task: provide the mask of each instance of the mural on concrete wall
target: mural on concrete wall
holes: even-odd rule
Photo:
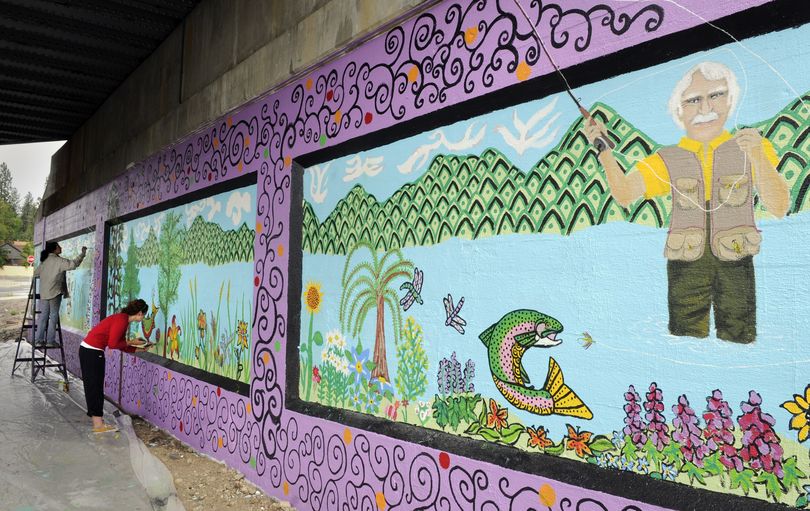
[[[394,125],[552,71],[511,2],[442,2],[341,57],[320,67],[142,161],[109,186],[80,199],[47,219],[47,234],[59,236],[95,224],[100,247],[104,222],[250,172],[258,179],[250,398],[134,356],[108,358],[107,394],[119,398],[125,410],[139,414],[188,443],[244,472],[247,478],[299,509],[363,508],[514,509],[549,509],[662,510],[677,498],[727,505],[747,501],[727,494],[698,493],[685,485],[657,484],[646,477],[580,464],[571,483],[541,475],[545,465],[513,466],[511,449],[486,449],[486,458],[406,440],[312,416],[289,403],[285,382],[290,338],[314,345],[312,363],[323,383],[321,354],[333,329],[350,345],[338,313],[345,260],[328,272],[335,280],[312,274],[311,312],[303,304],[300,333],[289,331],[287,299],[299,299],[308,287],[289,289],[291,162],[298,156]],[[698,411],[709,387],[718,421],[696,412],[698,429],[720,432],[727,455],[739,455],[741,479],[701,475],[710,487],[720,479],[732,493],[766,496],[766,481],[791,489],[780,501],[804,505],[794,482],[808,483],[784,462],[778,482],[752,467],[751,444],[768,450],[775,433],[783,447],[803,434],[802,356],[784,366],[802,340],[802,294],[792,299],[760,276],[793,282],[784,264],[762,266],[773,246],[770,227],[802,217],[792,212],[785,221],[758,223],[766,240],[756,260],[757,308],[784,311],[782,328],[791,330],[777,350],[764,351],[759,344],[774,332],[759,309],[756,342],[740,346],[711,337],[707,349],[661,339],[668,322],[663,253],[665,229],[643,228],[663,196],[621,215],[641,229],[625,239],[648,235],[647,251],[620,250],[609,231],[627,224],[594,219],[600,226],[539,238],[535,234],[465,238],[455,235],[436,245],[403,247],[402,259],[415,265],[408,277],[394,280],[403,325],[396,343],[391,310],[383,314],[391,397],[380,397],[381,412],[413,424],[412,401],[488,396],[484,429],[506,428],[502,422],[526,424],[515,445],[538,453],[547,439],[557,451],[564,437],[563,456],[589,460],[607,433],[625,427],[622,406],[640,412],[627,419],[649,438],[650,428],[671,427],[676,396],[684,394]],[[563,68],[763,4],[765,0],[591,3],[575,0],[524,4]],[[480,334],[515,310],[533,310],[560,321],[559,346],[527,350],[521,360],[532,386],[540,388],[551,357],[563,369],[565,382],[590,409],[593,419],[531,413],[510,405],[492,381]],[[346,165],[380,175],[362,179],[362,188],[382,201],[407,182],[416,182],[434,153],[421,146],[442,146],[442,154],[482,155],[487,146],[495,147],[526,175],[576,119],[573,110],[558,117],[560,130],[545,147],[528,149],[539,121],[524,135],[519,131],[554,98],[545,98],[512,121],[512,109],[484,132],[485,147],[454,147],[470,126],[409,146],[402,161],[413,155],[416,169],[401,182],[375,151],[366,165]],[[672,74],[657,100],[642,96],[627,77],[575,91],[591,106],[609,106],[656,142],[671,144],[680,136],[666,116],[666,98],[679,77]],[[320,223],[350,190],[342,188],[343,165],[330,164],[307,173],[307,197]],[[497,284],[489,272],[464,270],[465,257],[497,269],[499,277],[550,290],[544,304],[507,303],[501,294],[492,297],[481,281]],[[730,20],[726,26],[749,26],[760,34],[807,19],[800,9],[783,18],[762,15],[765,7]],[[775,33],[768,61],[782,72],[793,67],[803,48]],[[750,116],[751,123],[767,119],[800,95],[770,82],[750,90],[769,90],[773,104]],[[796,154],[806,139],[788,130],[784,144],[774,143],[786,181],[789,167],[802,174],[807,165],[784,155]],[[525,239],[530,253],[547,248],[528,264],[497,249],[503,238]],[[419,252],[454,242],[460,248],[439,270],[426,262]],[[362,328],[363,348],[355,357],[372,359],[376,333],[376,307]],[[646,419],[644,390],[654,380],[664,402],[650,404],[665,420]],[[622,456],[614,450],[615,466],[644,472],[644,462],[633,458],[625,441]],[[584,253],[567,266],[558,261],[561,241]],[[615,313],[608,298],[638,309],[633,318]],[[668,357],[678,349],[695,349],[692,364]],[[507,147],[522,138],[528,163]],[[439,372],[457,381],[439,395]],[[646,270],[658,265],[658,293],[645,287],[655,279]],[[746,372],[739,385],[728,385],[728,371]],[[353,261],[374,263],[372,255],[360,248]],[[119,214],[111,214],[107,197],[120,198]],[[620,276],[607,273],[617,259],[625,262]],[[582,367],[603,376],[595,388]],[[105,311],[99,289],[94,287],[93,302]],[[307,259],[331,257],[310,247]],[[803,264],[799,253],[789,260],[793,270]],[[691,33],[674,35],[674,41],[696,40]],[[313,379],[310,399],[323,395]],[[689,478],[681,471],[669,470],[666,477]],[[633,404],[624,400],[624,394],[642,394]],[[652,120],[650,109],[661,104],[660,115]],[[532,140],[539,145],[556,127]],[[609,235],[599,243],[589,230]],[[393,190],[374,189],[391,179]],[[451,347],[456,340],[465,342],[463,352]],[[749,454],[738,454],[747,436]],[[647,59],[647,49],[628,54]],[[752,67],[750,75],[772,76]],[[763,403],[747,394],[756,388]],[[106,270],[96,256],[96,273]],[[431,421],[431,406],[420,419]],[[563,223],[552,214],[546,224]],[[614,289],[634,288],[618,297]],[[628,272],[638,264],[644,275]],[[75,357],[67,366],[78,372]],[[564,97],[552,109],[561,112]],[[82,339],[68,334],[75,346]]]
[[[255,186],[248,186],[112,226],[109,233],[109,252],[107,266],[107,314],[117,312],[131,300],[142,297],[150,306],[148,314],[131,335],[157,344],[149,350],[160,355],[209,372],[244,382],[249,381],[250,331],[252,308],[252,266],[255,231],[250,226],[255,216]]]
[[[66,239],[60,240],[59,244],[62,248],[61,256],[72,260],[79,256],[82,246],[87,247],[87,253],[80,266],[73,270],[66,272],[66,278],[68,294],[62,301],[60,309],[60,322],[63,328],[71,329],[85,334],[92,326],[92,313],[91,290],[94,280],[93,260],[95,256],[95,232],[89,232]],[[37,258],[40,252],[36,252]]]
[[[803,308],[810,298],[801,270],[784,261],[809,257],[810,70],[798,61],[780,75],[770,64],[784,58],[780,51],[810,38],[806,27],[715,49],[577,89],[577,94],[592,101],[593,123],[584,120],[563,93],[485,115],[306,169],[303,215],[303,297],[299,394],[302,399],[414,425],[718,491],[801,505],[807,502],[810,465],[805,442],[810,434],[810,390],[803,339],[810,326]],[[608,138],[616,148],[598,156],[590,139]]]

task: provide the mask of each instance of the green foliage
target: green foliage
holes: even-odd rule
[[[776,475],[772,473],[763,471],[754,480],[755,483],[764,485],[767,496],[773,498],[774,502],[778,502],[780,497],[784,494],[786,490],[782,483]]]
[[[756,491],[754,480],[754,472],[750,469],[744,469],[743,471],[739,472],[735,470],[729,470],[729,476],[730,488],[735,489],[740,488],[746,496],[752,491]]]
[[[14,241],[20,228],[20,220],[17,215],[12,206],[0,199],[0,243]]]
[[[318,390],[319,401],[326,405],[343,407],[347,401],[350,384],[350,378],[348,371],[344,371],[338,367],[331,360],[326,360],[320,365],[321,379]],[[343,357],[343,355],[335,352],[335,356]]]
[[[0,201],[8,205],[16,216],[19,205],[19,194],[17,190],[13,185],[13,178],[10,170],[5,162],[0,162]]]
[[[800,481],[808,476],[796,466],[798,461],[796,456],[793,456],[783,462],[783,467],[784,475],[782,479],[782,483],[788,492],[791,488],[800,489],[801,484]]]
[[[366,242],[361,242],[354,246],[345,263],[341,279],[342,293],[339,308],[341,330],[356,338],[361,333],[369,312],[375,309],[378,319],[376,326],[374,352],[375,369],[374,375],[390,381],[386,358],[382,355],[385,341],[384,321],[378,320],[384,318],[386,309],[391,313],[393,325],[395,344],[398,344],[402,330],[402,319],[396,287],[393,281],[398,278],[410,278],[413,264],[405,259],[400,250],[391,250],[380,256],[376,249]],[[360,260],[351,265],[356,258]],[[366,257],[362,258],[364,252]]]
[[[597,456],[602,453],[612,451],[616,449],[610,439],[603,435],[597,435],[593,437],[588,445],[592,452]]]
[[[478,403],[483,401],[480,394],[457,394],[444,397],[435,395],[432,407],[433,409],[433,416],[436,421],[437,425],[443,429],[449,427],[456,431],[462,423],[477,422],[478,416],[475,410]]]
[[[427,387],[428,357],[424,349],[422,328],[410,315],[406,320],[402,333],[403,341],[397,346],[397,369],[396,386],[401,400],[413,401],[424,393]],[[407,405],[403,409],[404,418],[407,422]]]
[[[135,244],[134,235],[132,228],[130,228],[129,237],[129,242],[124,270],[122,288],[122,299],[128,303],[138,297],[141,288],[139,278],[139,274],[137,254],[137,248]]]
[[[168,330],[169,312],[170,306],[177,300],[179,283],[181,276],[182,241],[184,230],[180,224],[180,215],[173,211],[168,211],[162,225],[159,239],[160,251],[158,259],[158,299],[164,318],[164,339]],[[163,356],[165,357],[167,344],[164,340]]]

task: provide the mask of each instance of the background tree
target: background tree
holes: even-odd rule
[[[129,236],[129,241],[124,269],[123,280],[121,293],[123,298],[127,303],[137,298],[140,292],[139,272],[137,247],[135,244],[133,229],[130,227]]]
[[[13,185],[13,182],[11,172],[5,162],[0,162],[0,200],[10,205],[16,216],[19,206],[19,193]]]
[[[339,310],[340,321],[343,329],[355,337],[361,332],[367,316],[373,308],[376,312],[375,343],[373,357],[374,368],[371,377],[383,378],[390,383],[385,344],[385,308],[390,311],[393,321],[395,343],[399,342],[402,329],[402,319],[396,287],[392,282],[396,278],[411,278],[413,264],[405,259],[399,249],[389,251],[381,256],[369,243],[361,242],[353,248],[346,260],[341,282],[343,290]],[[349,266],[354,258],[361,258],[364,252],[370,256],[370,260],[361,260],[353,266]]]
[[[164,332],[168,332],[169,312],[170,306],[177,300],[179,283],[181,276],[180,266],[182,262],[182,243],[184,236],[184,230],[180,224],[180,215],[173,211],[169,211],[161,227],[161,231],[159,237],[158,270],[158,298],[160,309],[164,317]],[[164,336],[163,354],[165,358],[168,335]]]
[[[35,200],[29,191],[24,198],[20,210],[20,219],[21,223],[20,230],[18,237],[18,240],[33,241],[33,234],[36,212],[39,206],[39,199]]]

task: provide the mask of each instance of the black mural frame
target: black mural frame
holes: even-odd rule
[[[131,212],[105,221],[104,226],[104,250],[102,263],[101,294],[101,309],[99,313],[100,320],[107,316],[107,283],[111,228],[123,223],[219,194],[253,185],[258,192],[258,172],[232,178],[161,202],[147,208],[137,209]],[[249,398],[250,392],[250,384],[231,379],[224,376],[208,372],[201,369],[148,352],[135,352],[134,356],[176,372]],[[251,338],[251,353],[253,340]]]
[[[75,230],[70,233],[42,241],[39,246],[43,249],[46,242],[60,242],[74,237],[96,232],[96,225],[94,224],[81,229]],[[62,326],[62,328],[67,328],[67,332],[77,335],[81,335],[81,331],[77,331],[71,327],[66,327]],[[34,253],[35,261],[39,256],[36,249],[38,245],[34,245]],[[94,246],[94,251],[99,249]],[[40,264],[39,262],[34,264]]]
[[[301,324],[303,193],[303,169],[346,155],[378,147],[453,123],[565,91],[559,77],[549,74],[448,107],[436,112],[377,131],[337,145],[300,156],[293,163],[291,190],[289,286],[288,299],[288,339],[286,351],[285,409],[461,456],[596,491],[609,493],[648,504],[674,509],[693,510],[727,510],[744,511],[785,509],[784,505],[692,487],[685,484],[658,480],[635,473],[602,468],[592,464],[455,435],[442,431],[410,425],[356,412],[302,400],[299,394]],[[564,74],[573,88],[608,79],[730,43],[729,37],[710,25],[701,26],[665,36],[565,69]],[[810,23],[810,3],[803,0],[776,0],[765,5],[739,12],[712,22],[741,40]],[[642,511],[633,505],[626,510]]]

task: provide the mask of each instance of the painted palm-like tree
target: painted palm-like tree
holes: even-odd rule
[[[347,257],[341,281],[343,290],[339,311],[341,328],[355,337],[361,332],[367,316],[372,309],[376,311],[375,343],[373,355],[374,369],[371,376],[390,381],[386,355],[385,332],[385,309],[389,310],[392,317],[395,343],[398,343],[402,328],[402,319],[396,287],[392,282],[398,278],[411,279],[413,264],[404,258],[401,251],[397,249],[381,254],[366,242],[361,242],[354,247]]]

